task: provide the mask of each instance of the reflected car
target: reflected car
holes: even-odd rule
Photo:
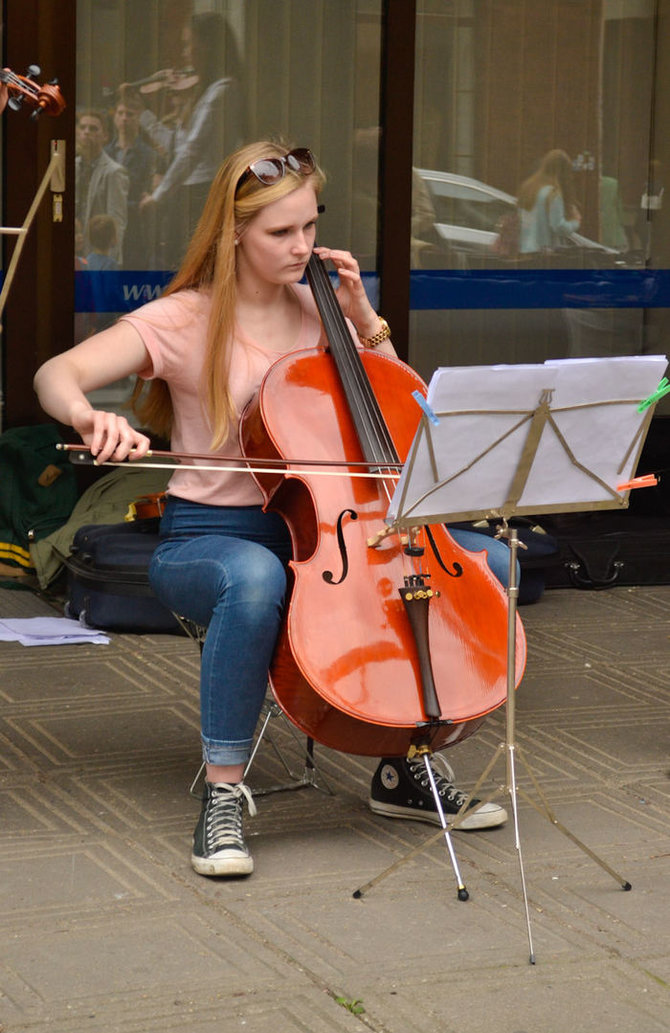
[[[516,210],[516,199],[512,195],[472,178],[452,173],[416,168],[415,171],[428,191],[435,214],[434,231],[442,248],[464,258],[471,254],[491,256],[501,219]],[[619,253],[577,233],[572,233],[569,238],[576,247],[615,255]]]

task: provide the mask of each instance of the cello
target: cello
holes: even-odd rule
[[[439,749],[467,739],[506,698],[507,650],[507,603],[505,591],[489,569],[483,552],[474,554],[458,546],[441,523],[409,535],[409,542],[395,532],[381,534],[399,466],[407,455],[418,423],[412,392],[427,390],[419,376],[397,358],[370,350],[358,352],[322,261],[313,254],[306,270],[328,341],[328,347],[287,353],[268,370],[257,396],[248,405],[239,424],[242,450],[251,465],[284,459],[283,469],[254,472],[267,508],[279,511],[290,530],[294,557],[289,566],[289,598],[270,673],[273,694],[291,721],[309,737],[337,751],[372,756],[402,756],[413,746]],[[289,457],[303,453],[325,462],[340,461],[344,471],[341,477],[321,478],[291,467]],[[516,685],[525,667],[525,637],[517,616]],[[365,462],[375,476],[345,476]]]

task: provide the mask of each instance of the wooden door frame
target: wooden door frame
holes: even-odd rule
[[[380,289],[379,309],[391,326],[394,346],[400,357],[407,361],[409,350],[410,276],[411,268],[410,253],[411,231],[416,4],[415,0],[384,0],[383,6],[380,93],[381,148],[379,158],[379,194],[380,208],[378,254]]]
[[[4,411],[2,415],[2,429],[45,421],[31,387],[36,368],[51,355],[71,345],[73,333],[74,291],[73,261],[74,249],[74,153],[76,0],[4,0],[3,65],[23,75],[30,64],[40,65],[43,80],[57,78],[68,107],[56,118],[43,114],[34,122],[26,110],[3,113],[3,224],[14,227],[22,226],[51,158],[51,140],[66,140],[66,181],[63,196],[63,222],[53,222],[53,201],[50,189],[45,195],[26,239],[4,311],[2,337]],[[7,269],[16,238],[4,237],[3,270]]]

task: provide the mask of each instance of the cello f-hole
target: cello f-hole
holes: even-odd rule
[[[426,525],[426,534],[431,546],[434,555],[439,565],[445,573],[451,577],[458,578],[463,575],[463,568],[458,562],[454,561],[451,570],[448,568],[442,558],[432,533],[429,525]]]
[[[342,563],[342,572],[339,579],[335,580],[332,571],[327,570],[323,571],[322,576],[324,581],[334,586],[341,584],[346,579],[349,568],[348,555],[343,530],[343,522],[345,517],[348,516],[353,520],[357,520],[359,515],[353,510],[349,509],[345,509],[338,516],[336,528],[337,541]]]

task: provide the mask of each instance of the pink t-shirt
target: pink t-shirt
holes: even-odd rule
[[[205,291],[185,290],[151,302],[123,318],[137,329],[153,363],[139,374],[146,379],[157,377],[166,380],[170,390],[174,413],[171,446],[175,452],[210,453],[211,432],[201,398],[200,379],[205,356],[211,296]],[[177,470],[170,479],[168,490],[170,494],[196,502],[215,505],[257,505],[264,501],[252,475],[221,471],[214,473],[185,469]],[[232,397],[239,416],[258,389],[267,370],[281,355],[238,333],[233,342],[230,383]],[[311,291],[306,285],[297,284],[292,287],[300,303],[302,315],[300,330],[291,351],[316,347],[321,340],[322,327]],[[222,455],[241,456],[236,426],[219,451]]]

